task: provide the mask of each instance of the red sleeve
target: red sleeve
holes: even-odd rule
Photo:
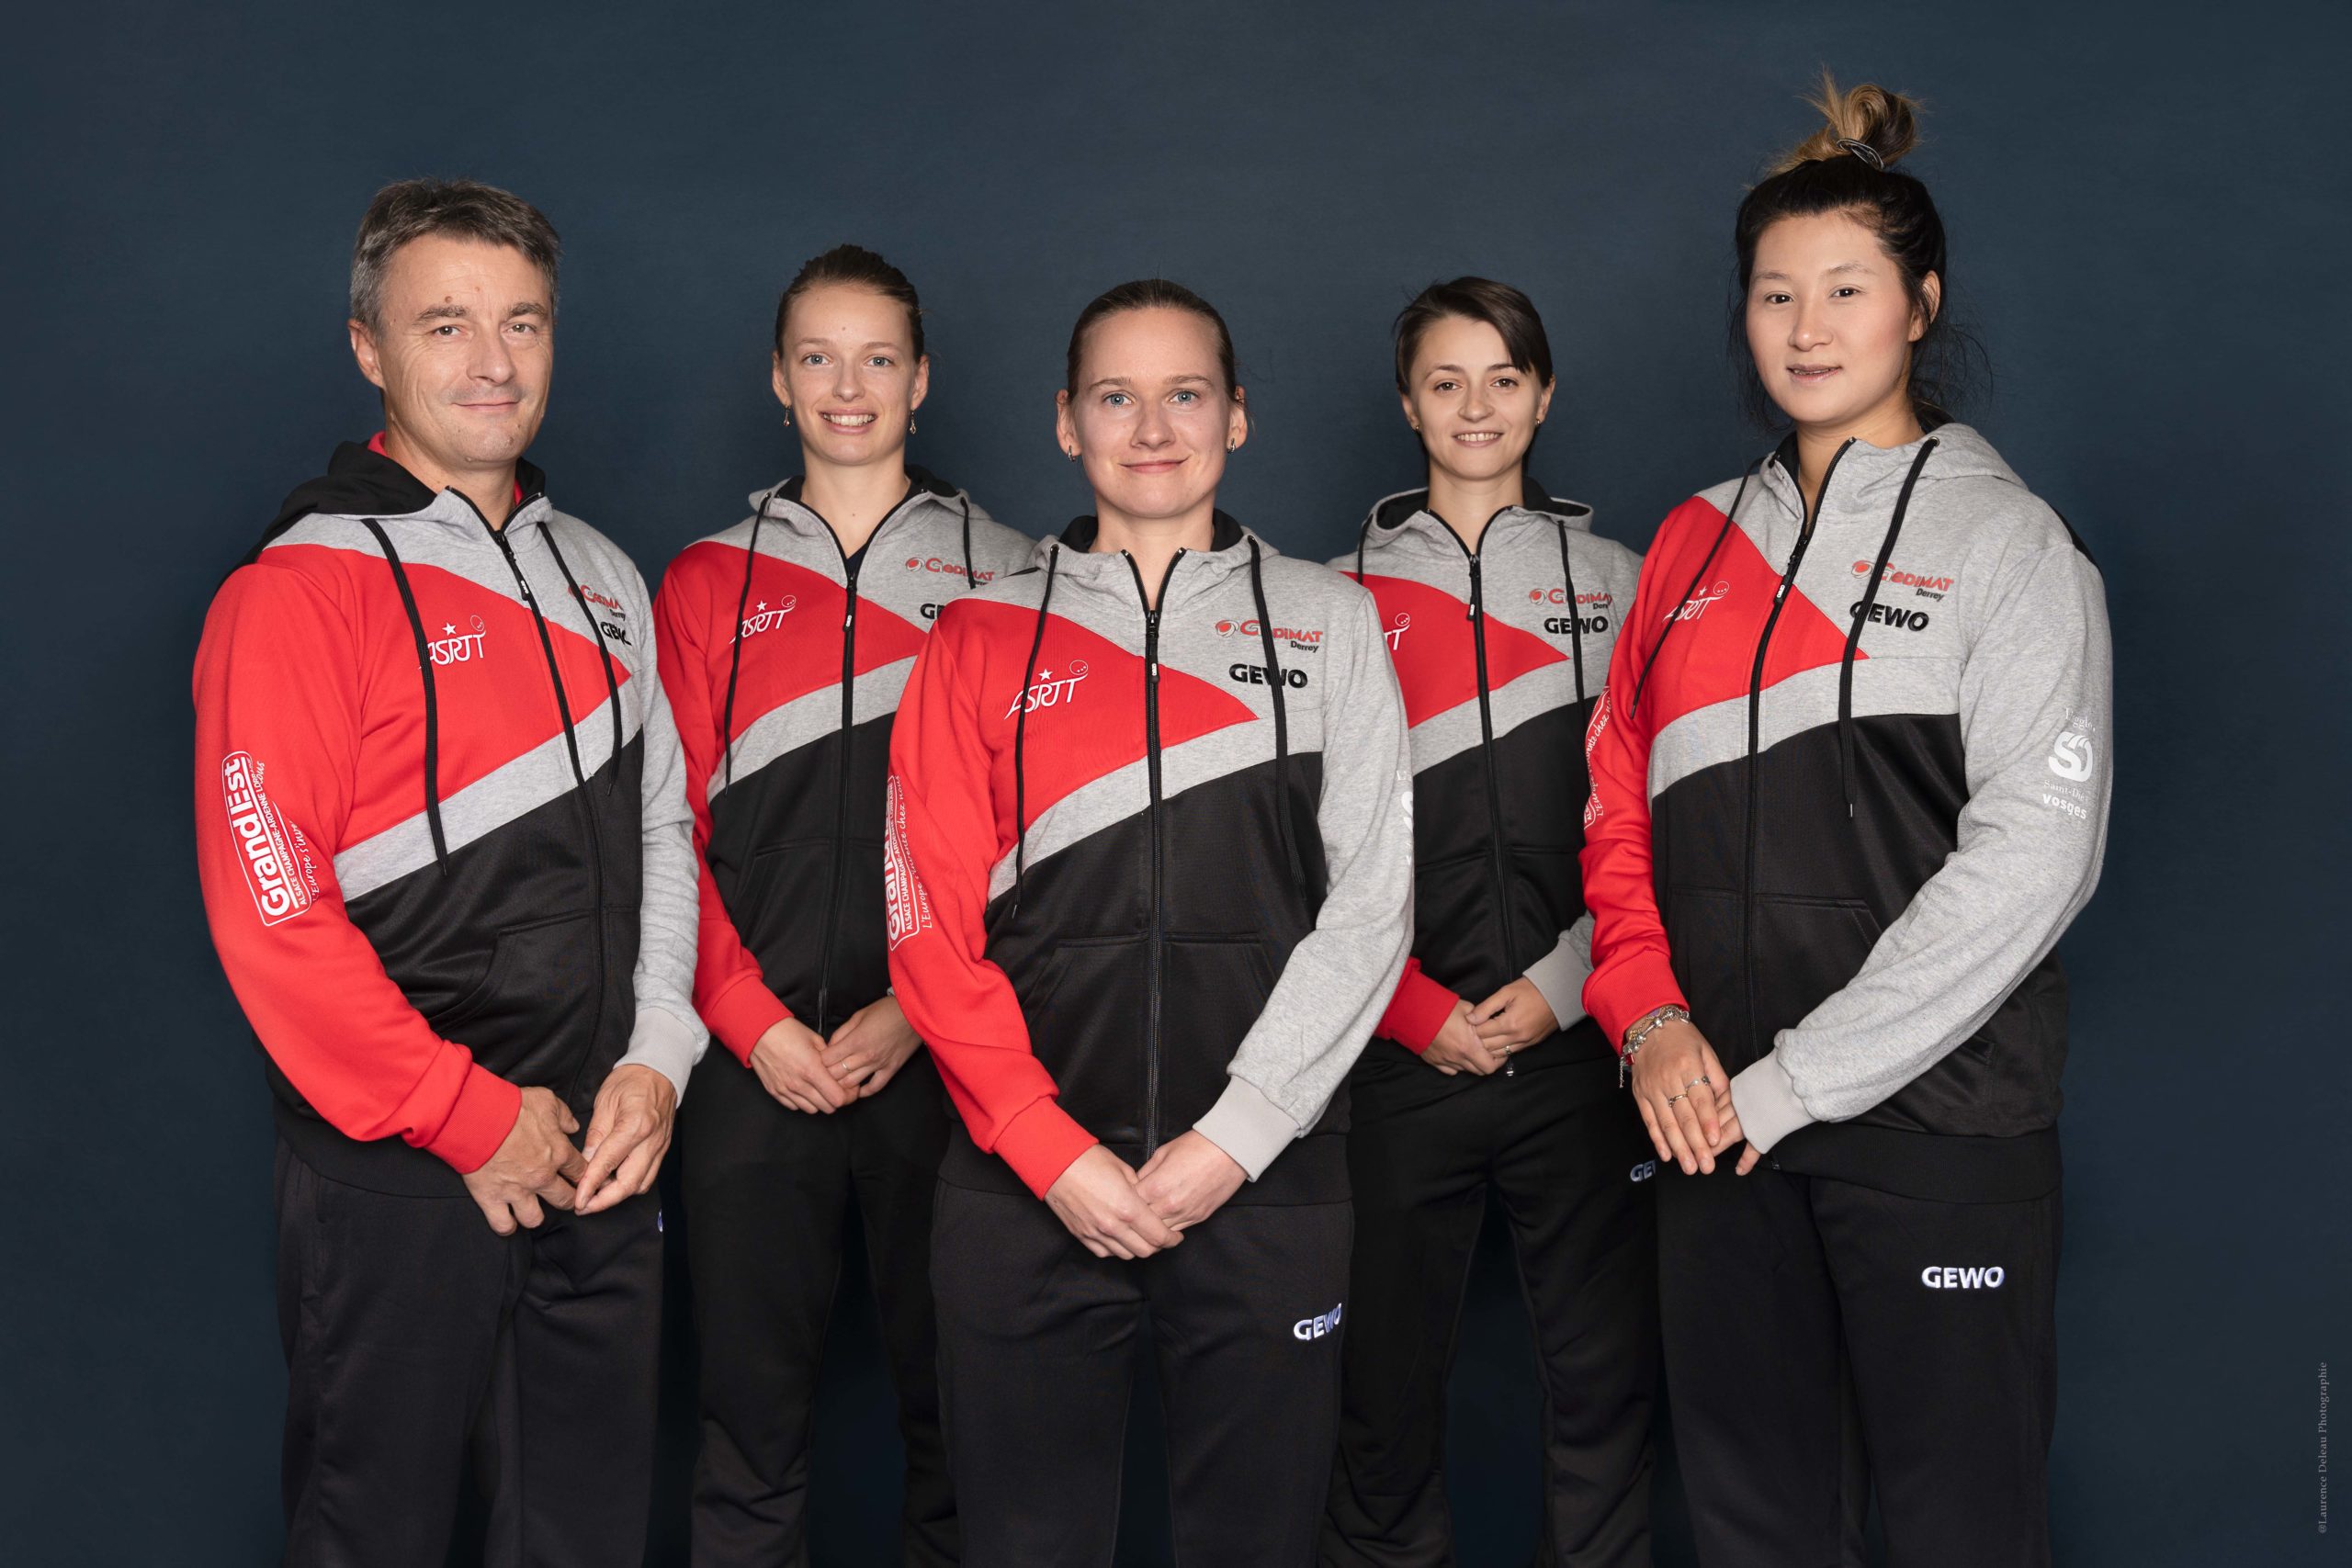
[[[984,918],[991,869],[1012,841],[992,794],[993,759],[983,738],[982,714],[957,668],[961,604],[944,611],[910,675],[892,731],[885,858],[890,972],[900,1006],[929,1050],[977,1146],[1001,1156],[1038,1197],[1097,1140],[1061,1110],[1051,1074],[1035,1058],[1016,995],[1001,969],[987,959]]]
[[[1419,1054],[1427,1051],[1462,998],[1426,975],[1417,958],[1410,958],[1375,1032]]]
[[[368,940],[348,919],[332,862],[351,809],[361,728],[358,643],[345,612],[305,575],[269,564],[243,567],[223,585],[208,615],[195,669],[197,850],[207,919],[227,977],[264,1048],[312,1108],[345,1134],[368,1142],[395,1134],[469,1173],[496,1153],[519,1114],[520,1089],[475,1064],[467,1048],[437,1037],[389,976]]]
[[[1645,559],[1631,613],[1616,643],[1602,695],[1589,727],[1585,748],[1592,789],[1584,811],[1585,843],[1580,854],[1585,901],[1593,917],[1592,971],[1583,988],[1584,1006],[1616,1047],[1631,1022],[1661,1005],[1685,1002],[1670,966],[1668,947],[1656,898],[1647,778],[1652,738],[1645,718],[1655,703],[1628,705],[1665,616],[1655,600],[1671,569],[1663,565],[1677,520],[1670,514]]]
[[[746,1065],[761,1035],[791,1012],[766,985],[759,964],[744,946],[716,886],[707,855],[713,825],[707,784],[722,763],[725,741],[718,729],[732,638],[732,599],[717,598],[692,548],[667,571],[654,604],[657,656],[661,679],[680,739],[693,817],[699,909],[694,1006],[716,1038]]]

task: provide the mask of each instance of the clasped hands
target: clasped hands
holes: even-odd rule
[[[1656,1026],[1645,1038],[1632,1060],[1631,1089],[1659,1157],[1676,1164],[1687,1174],[1713,1173],[1716,1159],[1744,1139],[1730,1089],[1730,1078],[1702,1032],[1691,1021],[1677,1019]],[[1763,1156],[1752,1145],[1742,1148],[1735,1171],[1746,1176]]]
[[[1464,1072],[1484,1077],[1504,1067],[1513,1054],[1555,1033],[1559,1027],[1556,1017],[1536,987],[1523,976],[1513,980],[1476,1005],[1458,999],[1452,1013],[1422,1055],[1422,1060],[1450,1077]]]
[[[602,1212],[651,1189],[672,1137],[677,1096],[670,1078],[653,1067],[633,1063],[616,1066],[599,1089],[583,1144],[575,1147],[571,1137],[582,1130],[575,1115],[549,1089],[524,1088],[516,1120],[491,1160],[462,1179],[492,1230],[503,1235],[542,1224],[548,1207],[586,1214]]]
[[[1072,1235],[1096,1257],[1138,1259],[1180,1244],[1184,1231],[1208,1218],[1239,1189],[1248,1173],[1229,1155],[1199,1132],[1189,1131],[1159,1148],[1138,1170],[1099,1144],[1080,1155],[1048,1189],[1045,1200]]]

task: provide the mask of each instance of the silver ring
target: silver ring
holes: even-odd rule
[[[1669,1098],[1664,1103],[1669,1108],[1687,1098],[1687,1089]]]
[[[1712,1079],[1704,1074],[1688,1082],[1684,1087],[1685,1093],[1701,1084],[1709,1084],[1712,1088]]]

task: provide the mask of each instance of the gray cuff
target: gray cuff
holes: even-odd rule
[[[1227,1088],[1210,1110],[1192,1128],[1241,1165],[1251,1180],[1255,1181],[1301,1132],[1297,1124],[1256,1087],[1238,1077],[1229,1077]]]
[[[1591,971],[1589,922],[1579,921],[1549,953],[1528,969],[1523,977],[1539,992],[1555,1015],[1559,1028],[1566,1030],[1588,1016],[1583,1001],[1583,987]]]
[[[637,1065],[652,1067],[670,1079],[682,1104],[689,1077],[707,1045],[707,1036],[692,1029],[665,1010],[648,1007],[638,1012],[628,1050],[616,1066]]]
[[[1802,1102],[1776,1052],[1769,1054],[1735,1076],[1730,1088],[1744,1139],[1759,1151],[1768,1152],[1784,1137],[1816,1120]]]

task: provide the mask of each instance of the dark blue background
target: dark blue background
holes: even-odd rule
[[[370,192],[413,173],[477,175],[541,204],[566,239],[560,377],[539,459],[557,498],[634,550],[650,573],[787,468],[763,340],[777,288],[808,253],[854,238],[903,264],[929,301],[935,388],[914,453],[1030,531],[1057,525],[1085,500],[1052,445],[1050,401],[1071,316],[1101,287],[1156,271],[1193,283],[1229,314],[1260,425],[1225,494],[1229,507],[1294,553],[1335,552],[1371,500],[1419,472],[1388,387],[1386,321],[1420,283],[1471,269],[1522,284],[1547,314],[1563,381],[1537,470],[1637,546],[1669,505],[1759,448],[1732,400],[1722,313],[1732,209],[1767,155],[1809,129],[1795,97],[1819,62],[1924,96],[1930,141],[1917,158],[1952,231],[1951,299],[1980,329],[1999,379],[1973,414],[2024,477],[2071,517],[2105,566],[2118,647],[2117,793],[2106,884],[2065,944],[2076,987],[2054,1503],[2060,1561],[2076,1564],[2343,1562],[2343,1531],[2319,1538],[2319,1365],[2352,1352],[2341,996],[2346,787],[2343,266],[2352,245],[2342,152],[2342,6],[1189,5],[1159,6],[650,6],[40,7],[11,19],[6,41],[6,447],[10,1046],[0,1130],[8,1177],[2,1555],[14,1563],[255,1563],[275,1552],[279,1366],[270,1296],[269,1127],[261,1075],[205,940],[189,856],[188,666],[208,592],[291,484],[377,422],[342,340],[347,245]],[[1532,1541],[1533,1396],[1519,1306],[1491,1253],[1474,1294],[1457,1386],[1453,1482],[1466,1562],[1518,1562]],[[885,1561],[895,1462],[870,1331],[848,1323],[830,1377],[819,1517],[824,1562]],[[1156,1561],[1154,1482],[1130,1506],[1136,1562]],[[675,1431],[656,1544],[679,1562]]]

